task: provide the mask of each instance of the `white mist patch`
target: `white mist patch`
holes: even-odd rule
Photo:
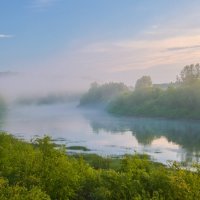
[[[10,76],[6,76],[0,77],[0,94],[9,102],[10,102],[19,98],[29,98],[44,97],[49,95],[50,94],[76,93],[80,93],[83,89],[83,84],[78,83],[78,80],[74,79],[69,77],[71,76],[64,73],[63,72],[63,76],[59,76],[59,74],[55,74],[52,72],[48,72],[38,71],[34,72],[28,71],[30,72],[17,73],[14,75]]]

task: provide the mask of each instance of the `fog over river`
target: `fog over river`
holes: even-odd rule
[[[77,107],[78,103],[57,104],[47,105],[14,105],[9,107],[5,115],[0,118],[0,129],[11,133],[17,137],[29,140],[33,138],[42,136],[46,134],[51,136],[54,141],[59,144],[64,144],[67,146],[74,146],[72,145],[84,146],[90,149],[89,153],[95,153],[106,156],[109,155],[122,155],[126,153],[145,153],[152,156],[152,159],[160,162],[165,163],[169,160],[184,161],[199,161],[200,155],[200,125],[199,121],[173,120],[143,118],[127,117],[115,117],[102,111],[90,109],[84,109]]]

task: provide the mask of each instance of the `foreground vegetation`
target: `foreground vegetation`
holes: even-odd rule
[[[200,166],[196,165],[195,172],[184,170],[176,163],[172,164],[169,168],[151,162],[147,156],[125,156],[120,160],[112,162],[112,160],[103,158],[93,155],[88,157],[76,156],[67,156],[64,147],[56,148],[48,137],[34,140],[31,144],[17,139],[5,133],[0,133],[0,199],[5,200],[20,200],[25,199],[29,200],[70,199],[88,200],[93,199],[146,199],[160,199],[193,200],[200,199]]]

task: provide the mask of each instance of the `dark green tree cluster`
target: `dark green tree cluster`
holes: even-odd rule
[[[87,93],[85,93],[82,97],[80,101],[80,104],[81,106],[86,105],[106,104],[107,103],[121,94],[126,91],[128,91],[128,88],[125,84],[121,83],[114,83],[112,82],[101,85],[99,85],[95,82],[93,83],[92,83],[90,88]]]
[[[144,199],[149,200],[167,199],[172,200],[196,200],[200,199],[200,169],[199,165],[194,166],[194,171],[183,170],[176,162],[168,168],[162,165],[151,162],[147,156],[125,156],[121,161],[119,169],[103,168],[97,166],[94,168],[82,159],[66,155],[64,148],[55,148],[48,137],[35,140],[32,144],[22,141],[16,139],[11,136],[4,133],[0,133],[0,199],[5,200],[65,200],[105,200],[109,199],[113,200],[126,199],[140,200]]]
[[[108,106],[108,110],[113,113],[123,115],[143,116],[154,117],[181,118],[200,119],[200,64],[185,66],[183,70],[181,71],[179,80],[179,84],[174,85],[169,85],[167,89],[164,90],[158,87],[151,86],[150,77],[147,82],[147,77],[143,77],[137,81],[136,86],[136,90],[133,92],[129,92],[120,96],[112,101]],[[140,87],[137,86],[140,85]]]

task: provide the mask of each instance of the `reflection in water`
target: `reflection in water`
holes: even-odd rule
[[[200,126],[199,121],[186,121],[140,118],[115,117],[99,111],[77,108],[77,103],[68,103],[66,104],[20,106],[12,106],[7,109],[6,117],[2,116],[0,119],[1,129],[2,129],[11,133],[18,137],[29,140],[35,136],[35,135],[42,136],[46,134],[50,135],[57,143],[71,146],[75,145],[84,146],[92,150],[89,152],[91,152],[103,155],[121,155],[127,153],[132,153],[136,151],[140,153],[146,153],[150,155],[156,160],[164,163],[168,160],[187,161],[198,160],[198,155],[200,151]]]
[[[164,138],[169,142],[180,145],[187,152],[183,155],[186,157],[180,160],[191,160],[192,154],[198,160],[200,153],[200,125],[199,121],[174,120],[159,119],[147,118],[140,118],[118,117],[114,117],[110,115],[106,115],[103,117],[99,117],[94,115],[88,114],[83,115],[90,121],[90,124],[94,131],[98,133],[99,131],[103,130],[107,132],[114,133],[119,132],[123,133],[124,132],[131,131],[132,135],[135,136],[139,144],[148,145],[155,145],[153,142],[157,140],[160,142],[161,146]],[[163,139],[162,140],[158,140],[159,138]]]

